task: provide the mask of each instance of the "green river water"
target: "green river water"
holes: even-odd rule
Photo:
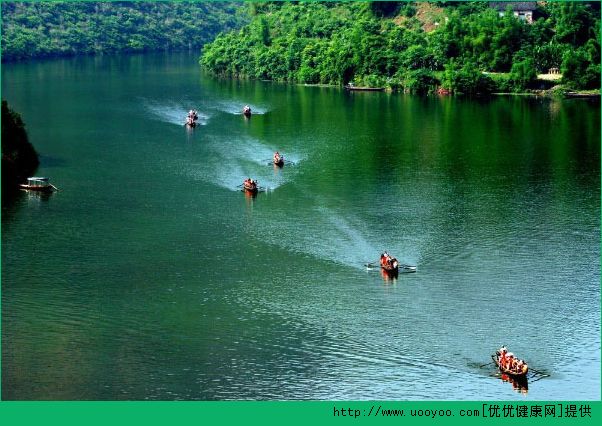
[[[259,400],[269,399],[402,400],[600,400],[600,103],[587,101],[510,97],[476,99],[380,93],[349,93],[337,88],[214,79],[200,72],[195,54],[177,53],[50,60],[2,65],[2,96],[22,116],[42,162],[36,175],[49,176],[60,191],[45,197],[23,192],[2,205],[2,398],[12,400],[130,399]],[[500,378],[493,365],[481,367],[503,343],[540,373],[530,377],[527,394]],[[418,270],[391,280],[362,264],[376,259],[384,249]],[[251,199],[236,187],[247,177],[255,178],[268,190]],[[183,128],[184,116],[191,107],[199,110],[199,126],[193,130]],[[292,162],[280,170],[266,163],[276,149]],[[249,120],[240,114],[246,103],[255,111]]]

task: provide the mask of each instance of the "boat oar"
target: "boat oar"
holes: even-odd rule
[[[542,376],[546,376],[546,377],[550,375],[548,374],[535,369],[529,367],[529,371],[530,371]]]
[[[52,184],[48,184],[57,191],[59,191],[59,189],[55,186]]]
[[[376,264],[381,260],[379,260],[372,262],[368,262],[364,264],[364,266],[369,267],[376,266]]]
[[[493,363],[493,361],[491,361],[487,363],[479,366],[478,368],[482,368],[489,365]]]

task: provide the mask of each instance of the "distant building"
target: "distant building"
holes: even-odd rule
[[[498,11],[499,16],[504,16],[506,10],[510,7],[513,13],[517,18],[525,21],[530,24],[533,22],[533,16],[534,12],[537,8],[537,2],[489,2],[489,6],[494,9]]]

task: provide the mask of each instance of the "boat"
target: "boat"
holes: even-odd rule
[[[593,99],[600,98],[600,94],[598,93],[589,93],[571,92],[567,92],[563,94],[565,98],[589,99]]]
[[[251,109],[247,104],[243,109],[243,115],[247,116],[245,117],[250,117],[251,115]]]
[[[278,166],[279,167],[283,167],[284,165],[284,156],[282,156],[277,153],[274,156],[273,161],[274,165]]]
[[[249,180],[245,180],[243,183],[243,191],[250,193],[255,194],[258,192],[258,189],[256,181]]]
[[[355,86],[351,84],[349,84],[344,86],[346,90],[353,91],[384,91],[385,87],[363,87]]]
[[[517,380],[521,379],[522,380],[526,380],[528,371],[528,366],[526,362],[520,371],[512,370],[505,367],[500,364],[500,352],[496,350],[496,354],[491,355],[492,359],[500,371],[504,374]],[[509,353],[509,356],[512,356],[514,354]]]
[[[28,177],[27,180],[27,184],[20,184],[19,187],[24,190],[30,191],[47,192],[51,192],[54,190],[59,190],[55,186],[49,183],[49,178],[45,177]]]
[[[388,273],[388,274],[392,274],[397,275],[399,271],[399,263],[397,259],[389,255],[386,252],[382,254],[381,253],[380,264],[381,269]]]
[[[198,115],[196,111],[197,110],[190,110],[186,118],[185,126],[190,127],[196,127],[196,120],[198,119]]]
[[[386,252],[382,253],[379,261],[378,261],[381,271],[391,276],[396,276],[400,273],[407,273],[416,272],[417,267],[412,265],[400,264],[396,258],[391,256]],[[365,265],[366,267],[370,268],[376,265],[377,262],[373,262]]]

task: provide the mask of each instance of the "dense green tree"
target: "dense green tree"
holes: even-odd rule
[[[1,3],[2,13],[2,61],[49,56],[155,50],[160,49],[182,49],[197,48],[214,39],[219,32],[239,27],[248,22],[248,14],[241,12],[247,10],[234,3],[184,2],[173,3],[167,2],[3,2]]]
[[[535,81],[537,77],[537,73],[533,59],[529,58],[526,58],[521,61],[515,61],[512,66],[510,74],[510,80],[511,84],[516,91],[521,91],[526,89],[530,87]]]
[[[589,61],[587,49],[581,48],[576,50],[568,50],[564,53],[561,70],[563,75],[563,82],[570,88],[577,89],[579,88],[592,89],[600,87],[600,64],[594,64]]]
[[[495,90],[523,90],[532,86],[538,72],[547,72],[549,68],[563,66],[569,73],[568,81],[576,88],[595,85],[592,76],[600,63],[599,20],[591,4],[564,5],[548,4],[539,9],[539,19],[529,25],[508,12],[502,18],[484,2],[451,2],[443,4],[444,17],[433,31],[425,32],[421,22],[406,8],[418,6],[409,3],[383,2],[353,3],[301,3],[269,3],[251,7],[254,17],[252,23],[240,32],[219,37],[204,49],[200,64],[216,74],[311,83],[374,85],[385,85],[391,88],[421,92],[434,90],[439,84],[458,93],[485,93]],[[484,71],[507,74],[485,75]]]
[[[14,192],[17,188],[18,183],[22,182],[35,171],[38,166],[39,162],[36,151],[30,143],[21,116],[15,112],[8,106],[7,102],[3,100],[1,107],[1,118],[2,128],[1,132],[2,172],[2,189],[3,193],[9,193]]]

